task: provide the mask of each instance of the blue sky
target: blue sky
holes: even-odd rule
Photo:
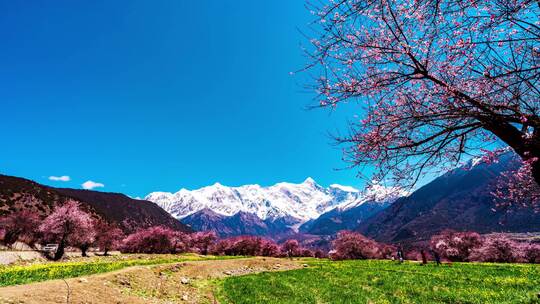
[[[335,110],[305,110],[313,101],[314,94],[302,88],[307,75],[293,76],[288,74],[306,64],[300,45],[306,42],[297,29],[307,30],[312,17],[301,1],[224,1],[5,1],[0,4],[0,86],[2,143],[0,150],[0,173],[24,177],[55,186],[80,188],[83,182],[91,181],[105,185],[98,190],[120,192],[139,197],[156,190],[175,191],[183,187],[191,189],[218,182],[232,186],[250,183],[268,185],[282,181],[300,182],[310,175],[322,185],[338,183],[360,187],[363,183],[353,170],[335,171],[344,167],[339,149],[333,146],[328,134],[344,127],[358,109],[351,105]],[[70,181],[50,181],[48,176],[70,176]]]

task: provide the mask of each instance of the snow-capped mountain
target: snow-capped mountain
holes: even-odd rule
[[[361,198],[360,190],[350,187],[335,185],[325,188],[319,185],[311,178],[307,178],[304,182],[299,184],[287,183],[281,183],[268,187],[262,187],[258,185],[248,185],[237,187],[227,187],[218,183],[192,191],[183,189],[175,193],[163,192],[154,192],[147,195],[145,199],[154,202],[177,218],[181,219],[205,208],[226,216],[231,216],[239,212],[244,212],[257,215],[262,220],[279,218],[289,216],[304,221],[315,218],[321,214],[340,205],[357,203]]]
[[[262,187],[258,185],[248,185],[237,187],[228,187],[218,183],[195,190],[182,189],[176,193],[162,192],[154,192],[147,195],[145,199],[154,202],[175,217],[190,225],[195,229],[206,227],[221,227],[232,221],[227,217],[232,217],[240,213],[253,215],[260,219],[273,233],[278,229],[295,231],[303,223],[316,218],[333,209],[345,210],[356,207],[366,202],[388,202],[397,193],[395,189],[377,185],[371,186],[365,191],[361,191],[352,187],[334,184],[326,188],[319,185],[311,178],[307,178],[304,182],[298,184],[282,182],[268,187]],[[208,223],[209,219],[212,219],[220,223]],[[264,233],[257,230],[258,234]],[[254,218],[250,222],[255,222]]]
[[[322,214],[315,219],[312,219],[304,223],[299,227],[299,231],[303,233],[318,235],[332,235],[342,230],[352,230],[365,221],[388,207],[398,198],[408,196],[408,192],[396,187],[386,187],[374,182],[364,190],[358,200],[354,201],[345,201],[329,211]]]
[[[399,198],[404,197],[409,195],[409,192],[401,188],[397,187],[390,187],[382,185],[378,183],[372,183],[366,187],[358,197],[358,199],[350,201],[345,199],[342,203],[335,207],[341,211],[345,211],[350,209],[355,208],[367,203],[376,204],[388,204],[393,202]],[[353,189],[359,191],[353,188],[347,187],[345,188],[337,188],[340,189]],[[329,187],[344,187],[337,185],[333,185]]]

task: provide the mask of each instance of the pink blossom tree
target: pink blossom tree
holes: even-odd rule
[[[306,247],[302,248],[301,248],[300,252],[300,256],[303,257],[315,257],[315,252],[312,250],[308,248],[304,248]]]
[[[212,231],[205,231],[203,232],[197,232],[192,234],[191,236],[192,248],[196,249],[199,252],[203,255],[207,255],[209,251],[210,246],[216,241],[217,237],[216,233]]]
[[[288,257],[299,257],[297,256],[313,257],[316,253],[310,249],[306,248],[302,248],[297,240],[287,240],[281,247],[273,241],[271,240],[256,236],[239,236],[219,240],[212,245],[210,252],[217,255],[229,255],[236,256],[240,255],[247,256],[256,256],[279,257],[287,256]],[[320,257],[325,256],[322,251],[318,253]]]
[[[471,261],[488,262],[518,262],[521,258],[521,253],[519,244],[505,236],[500,234],[497,234],[486,237],[486,239],[482,246],[474,249],[471,253],[470,259]]]
[[[524,244],[520,244],[520,255],[525,262],[530,263],[540,263],[540,244],[536,243],[526,243]]]
[[[458,232],[450,230],[446,230],[432,237],[430,241],[430,246],[432,250],[437,252],[442,257],[452,261],[469,261],[472,251],[482,246],[483,242],[482,238],[477,232]]]
[[[46,242],[53,242],[58,244],[58,248],[53,257],[54,261],[63,258],[66,246],[79,246],[87,249],[86,244],[92,242],[95,235],[92,218],[89,214],[81,210],[79,205],[76,201],[70,200],[60,206],[55,208],[53,212],[43,221],[39,227],[39,231],[43,234],[43,240]],[[82,254],[85,255],[85,250]]]
[[[212,246],[211,253],[219,255],[227,255],[262,256],[271,256],[276,257],[280,255],[280,248],[276,243],[270,240],[254,236],[240,236],[220,240]]]
[[[10,247],[17,241],[21,241],[33,247],[37,241],[38,235],[39,217],[37,213],[29,210],[21,210],[0,218],[0,226],[3,231],[2,243],[8,247]]]
[[[355,259],[376,259],[381,257],[378,243],[362,235],[362,234],[350,231],[340,231],[333,243],[333,249],[330,258],[334,260]]]
[[[109,223],[103,220],[99,220],[95,225],[96,235],[95,243],[100,250],[103,251],[103,255],[107,256],[109,251],[117,248],[121,245],[121,241],[124,237],[123,231],[115,225]]]
[[[300,256],[301,254],[301,249],[300,245],[298,241],[294,239],[289,239],[282,244],[281,249],[284,254],[288,257],[291,258],[295,256]]]
[[[192,239],[190,235],[186,233],[179,231],[175,231],[172,237],[172,243],[176,253],[182,253],[187,252],[191,250]]]
[[[133,253],[175,253],[177,245],[175,241],[176,236],[176,231],[162,226],[156,226],[142,229],[127,236],[123,241],[121,248],[120,248],[122,252]]]
[[[383,244],[379,244],[379,252],[382,259],[390,259],[394,256],[397,251],[397,249],[395,246],[391,245]]]
[[[280,255],[280,247],[274,242],[266,239],[262,240],[260,256],[275,257],[279,257]]]
[[[407,0],[385,1],[363,0],[339,0],[317,2],[309,5],[316,18],[311,46],[305,50],[312,59],[306,69],[317,74],[315,88],[318,93],[320,107],[335,107],[347,102],[359,102],[362,115],[352,123],[350,135],[337,137],[344,145],[345,158],[355,167],[376,163],[375,173],[369,177],[378,180],[391,180],[403,185],[412,185],[425,173],[459,165],[467,155],[488,152],[482,149],[496,145],[511,147],[530,167],[526,172],[537,188],[540,178],[540,98],[538,83],[540,79],[540,8],[537,2],[524,0],[506,1],[461,1]]]
[[[234,251],[234,255],[253,256],[257,256],[261,255],[262,247],[263,243],[261,238],[259,237],[247,236],[237,238],[233,244]]]
[[[70,242],[72,246],[77,248],[81,251],[81,255],[84,257],[88,257],[87,252],[89,248],[93,245],[94,245],[96,239],[95,238],[96,234],[95,230],[93,226],[91,226],[87,228],[89,229],[83,230],[85,231],[80,230],[72,236],[71,240]]]
[[[323,250],[319,249],[316,249],[314,252],[314,257],[317,258],[326,258],[327,256],[327,252],[326,254]]]
[[[217,241],[209,248],[209,252],[210,252],[214,255],[230,255],[230,251],[233,243],[231,239],[221,239]]]
[[[536,160],[528,160],[523,162],[519,168],[502,173],[502,175],[499,179],[494,192],[493,193],[496,199],[497,205],[502,208],[508,208],[515,207],[522,208],[533,207],[537,212],[540,207],[540,187],[536,181],[532,177],[533,164]]]

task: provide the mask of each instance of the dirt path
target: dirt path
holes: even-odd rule
[[[244,259],[209,261],[196,261],[154,266],[133,267],[114,272],[64,280],[55,280],[38,283],[0,288],[0,303],[34,303],[38,304],[53,303],[67,303],[67,285],[69,285],[69,304],[92,303],[99,304],[112,303],[116,304],[125,303],[135,304],[150,303],[214,303],[212,292],[208,289],[208,279],[212,279],[235,275],[242,275],[265,271],[280,271],[294,269],[302,267],[301,262],[282,259],[268,258],[250,258]]]

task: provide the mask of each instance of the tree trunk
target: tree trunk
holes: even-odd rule
[[[58,244],[58,248],[56,251],[54,255],[53,260],[56,261],[60,260],[63,256],[65,251],[65,241],[63,237],[62,239],[59,245]]]
[[[87,257],[87,254],[88,246],[83,246],[79,249],[81,249],[82,255],[83,257]]]
[[[537,160],[537,161],[533,163],[532,168],[532,176],[534,180],[535,180],[538,185],[540,185],[540,160]]]

